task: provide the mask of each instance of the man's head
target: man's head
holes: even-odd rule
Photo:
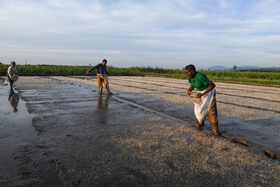
[[[189,78],[194,78],[194,77],[196,73],[196,69],[194,65],[190,64],[191,65],[187,65],[185,68],[186,74]]]
[[[11,65],[14,66],[16,65],[16,62],[15,61],[11,61]]]
[[[107,60],[105,59],[103,59],[102,64],[104,67],[107,63]]]

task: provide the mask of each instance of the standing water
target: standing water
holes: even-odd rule
[[[56,173],[55,167],[44,158],[43,154],[38,145],[38,137],[34,128],[32,125],[32,115],[28,113],[25,103],[20,97],[20,95],[17,90],[11,90],[8,82],[4,79],[0,79],[0,150],[0,186],[34,186],[38,185],[42,186],[48,185],[57,186],[61,185]]]

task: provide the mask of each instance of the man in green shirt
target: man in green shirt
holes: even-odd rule
[[[211,124],[213,134],[217,136],[221,134],[220,133],[218,129],[218,119],[217,115],[216,98],[215,85],[211,80],[210,81],[206,75],[200,72],[196,72],[196,69],[194,65],[191,64],[185,67],[186,74],[188,77],[189,83],[191,84],[189,88],[186,93],[187,96],[190,96],[192,91],[196,88],[198,91],[197,95],[196,93],[196,98],[202,98],[202,100],[200,104],[195,105],[196,124],[196,128],[199,130],[203,130],[204,126],[204,121],[206,116],[201,118],[200,116],[205,114],[208,115],[208,119]],[[200,113],[196,111],[198,111],[203,111]]]

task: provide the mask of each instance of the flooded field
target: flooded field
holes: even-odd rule
[[[0,127],[1,162],[0,167],[0,186],[222,186],[226,185],[235,186],[280,186],[280,106],[280,88],[254,86],[234,84],[216,83],[217,99],[220,129],[223,137],[216,138],[207,129],[203,132],[197,132],[194,127],[195,121],[193,110],[193,99],[185,96],[185,92],[189,85],[186,80],[149,77],[110,77],[110,86],[114,96],[99,96],[95,77],[21,77],[15,84],[15,92],[10,92],[5,76],[0,79],[1,84],[0,99],[1,104],[0,113],[1,120]]]

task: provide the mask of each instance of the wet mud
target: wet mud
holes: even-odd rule
[[[235,142],[239,142],[255,148],[260,149],[274,158],[280,158],[280,121],[279,94],[280,88],[232,84],[216,83],[217,98],[220,128],[226,137]],[[129,98],[134,97],[132,101],[150,108],[151,105],[153,110],[162,112],[185,121],[187,124],[194,123],[193,106],[193,99],[185,97],[185,91],[189,85],[186,80],[148,77],[114,77],[110,79],[112,84],[117,89],[121,91],[127,91],[131,93]],[[144,96],[152,96],[152,99],[148,100]],[[210,124],[206,122],[206,126],[210,127]],[[158,97],[160,101],[153,99]]]
[[[232,142],[226,137],[215,138],[210,131],[198,132],[193,128],[194,121],[192,100],[183,96],[187,84],[178,80],[157,78],[152,80],[146,77],[110,77],[110,86],[114,94],[113,96],[99,95],[95,78],[89,77],[21,77],[15,85],[19,98],[16,115],[18,119],[21,114],[25,118],[26,122],[22,119],[17,120],[8,116],[14,114],[13,109],[8,101],[9,93],[6,89],[9,87],[3,81],[1,92],[1,120],[6,119],[1,124],[0,146],[11,152],[9,157],[1,156],[8,164],[1,164],[1,173],[0,184],[7,184],[11,186],[179,186],[280,186],[280,160],[269,158],[262,150],[268,150],[274,153],[279,153],[279,114],[272,101],[277,101],[278,88],[265,89],[266,93],[272,96],[268,99],[263,97],[253,105],[244,103],[242,94],[235,97],[233,92],[240,92],[241,87],[236,88],[229,94],[225,94],[218,99],[218,106],[221,131],[226,135],[233,137]],[[29,130],[19,133],[17,128],[11,128],[10,121]],[[222,89],[230,87],[217,84],[217,92],[227,93]],[[237,140],[241,140],[252,143],[249,147],[239,143],[232,143]],[[10,175],[4,174],[7,168],[11,169]],[[243,89],[254,92],[256,87]],[[17,140],[9,146],[10,139]],[[257,96],[253,98],[244,98],[259,100]],[[261,102],[267,102],[265,108]],[[240,102],[240,105],[230,104]],[[258,108],[270,109],[265,111]],[[266,132],[261,131],[265,126]],[[263,114],[261,117],[254,114]],[[18,137],[20,133],[22,138]]]
[[[44,152],[42,145],[38,144],[39,137],[38,139],[37,133],[32,125],[32,117],[35,117],[27,111],[26,105],[25,101],[21,99],[21,95],[16,88],[11,91],[7,81],[3,77],[0,81],[0,99],[1,103],[0,112],[0,145],[1,149],[0,154],[0,186],[58,186],[62,185],[58,177],[58,173],[54,164],[49,163],[48,159],[43,156]]]

